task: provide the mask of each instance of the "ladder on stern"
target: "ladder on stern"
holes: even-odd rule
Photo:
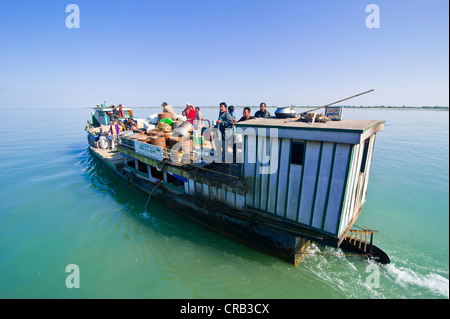
[[[370,255],[373,255],[373,234],[378,231],[374,230],[371,230],[365,227],[363,228],[356,226],[354,226],[359,228],[361,229],[355,230],[357,229],[350,229],[345,240],[350,244],[351,244],[366,253]]]
[[[340,246],[343,249],[351,251],[356,252],[369,258],[369,259],[373,259],[383,264],[386,264],[390,263],[390,259],[388,255],[383,251],[379,248],[373,244],[373,234],[379,231],[369,229],[364,226],[363,228],[355,225],[353,226],[360,229],[350,229],[347,234],[345,238],[342,242]]]

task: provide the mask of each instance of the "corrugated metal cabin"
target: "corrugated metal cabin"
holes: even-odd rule
[[[242,153],[242,170],[241,177],[245,183],[245,193],[237,193],[228,187],[214,187],[191,178],[185,182],[185,192],[191,195],[202,196],[210,200],[224,203],[235,209],[242,210],[249,207],[257,212],[270,214],[295,223],[320,235],[326,235],[324,241],[333,246],[338,246],[358,217],[365,201],[376,134],[384,128],[384,121],[364,120],[354,120],[348,119],[323,123],[287,122],[283,119],[271,118],[260,118],[236,124],[239,132],[243,134]]]
[[[384,129],[384,121],[346,119],[339,121],[331,121],[324,123],[314,123],[296,122],[273,118],[261,118],[236,124],[244,133],[244,157],[243,174],[246,184],[245,204],[255,209],[278,216],[334,238],[338,246],[361,212],[366,197],[370,168],[376,133]]]

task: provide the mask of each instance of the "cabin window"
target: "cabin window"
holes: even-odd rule
[[[126,164],[131,167],[134,168],[135,168],[135,162],[133,158],[129,157],[127,157],[126,160]]]
[[[150,167],[150,170],[152,177],[156,178],[160,180],[163,180],[163,176],[162,171],[158,171],[156,167],[152,166],[148,166]]]
[[[302,165],[304,164],[304,149],[305,147],[304,142],[292,142],[291,157],[291,164]]]
[[[166,175],[167,179],[167,183],[169,183],[179,188],[184,190],[184,183],[183,179],[185,180],[185,179],[179,176],[175,175],[172,175],[167,173]]]
[[[140,161],[138,161],[138,169],[139,171],[144,173],[148,173],[147,169],[147,165],[144,163]]]
[[[369,139],[366,139],[364,142],[364,146],[361,164],[360,171],[360,173],[364,173],[366,169],[366,165],[368,152],[369,146]]]

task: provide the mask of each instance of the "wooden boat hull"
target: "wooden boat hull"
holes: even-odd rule
[[[373,244],[371,248],[372,248],[370,253],[365,252],[363,248],[359,248],[360,244],[360,240],[356,240],[356,242],[354,243],[350,243],[349,241],[345,240],[341,243],[340,248],[346,251],[353,252],[374,260],[382,264],[388,264],[390,263],[390,259],[388,255],[382,250]]]
[[[127,169],[120,165],[111,165],[110,160],[104,158],[100,153],[104,151],[90,147],[93,154],[124,179],[124,183],[128,183],[128,186],[137,188],[148,194],[152,193],[152,198],[162,203],[179,214],[202,225],[215,232],[253,248],[259,251],[266,253],[295,265],[298,265],[304,256],[311,242],[309,239],[294,234],[288,231],[284,231],[272,227],[268,224],[261,223],[256,221],[249,215],[236,210],[234,211],[228,207],[193,196],[179,193],[168,188],[163,185],[158,186],[156,184],[130,173]]]

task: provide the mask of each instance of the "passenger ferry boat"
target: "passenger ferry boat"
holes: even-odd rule
[[[383,263],[389,263],[389,257],[373,244],[373,230],[365,228],[355,230],[354,225],[365,204],[376,133],[383,130],[384,121],[343,119],[330,120],[325,116],[319,115],[324,121],[314,121],[316,116],[300,116],[258,118],[236,123],[234,152],[232,144],[226,145],[227,154],[221,154],[221,138],[206,119],[197,131],[189,122],[173,121],[167,113],[154,114],[145,119],[135,118],[137,129],[124,131],[116,136],[110,134],[108,107],[95,107],[86,127],[91,152],[122,177],[129,186],[138,188],[182,215],[195,221],[219,233],[297,265],[306,253],[311,241],[355,252]],[[132,117],[131,109],[124,108],[126,117]]]

